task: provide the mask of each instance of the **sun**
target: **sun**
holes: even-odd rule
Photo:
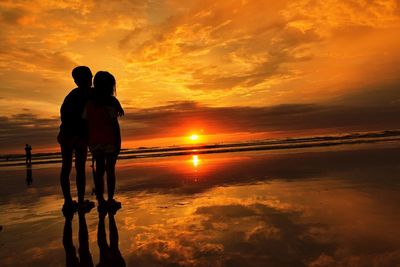
[[[195,141],[199,140],[199,135],[195,134],[193,134],[189,136],[189,139],[193,141]]]

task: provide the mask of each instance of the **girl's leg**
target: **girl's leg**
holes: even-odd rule
[[[117,157],[117,156],[113,154],[114,155],[108,155],[106,158],[106,166],[107,180],[108,200],[112,200],[114,196],[116,179],[115,172],[115,168]]]
[[[103,155],[100,155],[96,156],[96,166],[95,185],[96,196],[99,203],[104,202],[104,195],[103,197],[104,191],[104,183],[105,163],[105,158]]]

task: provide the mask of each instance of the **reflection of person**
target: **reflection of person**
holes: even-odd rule
[[[88,99],[90,90],[92,83],[92,74],[89,68],[85,66],[80,66],[73,69],[72,76],[75,82],[78,87],[72,90],[65,98],[60,110],[61,118],[60,132],[57,138],[61,146],[62,164],[60,179],[62,189],[64,197],[64,201],[63,210],[73,210],[77,207],[80,209],[90,209],[94,206],[94,202],[84,201],[86,179],[85,174],[85,164],[87,156],[87,127],[86,123],[82,118],[82,113]],[[78,204],[71,198],[69,176],[71,172],[73,153],[75,154],[76,183],[78,194]]]
[[[115,220],[113,213],[109,212],[109,236],[110,244],[108,245],[106,236],[105,221],[106,212],[100,211],[99,214],[99,220],[97,237],[98,239],[98,244],[100,252],[99,263],[96,267],[122,267],[126,266],[125,260],[123,258],[119,249],[119,237],[117,228]]]
[[[76,254],[76,249],[73,243],[72,232],[72,221],[74,213],[70,211],[65,211],[64,213],[65,221],[63,233],[63,244],[66,255],[66,266],[83,266],[92,267],[94,266],[91,254],[89,248],[89,238],[87,225],[85,217],[85,212],[79,212],[79,250],[78,248],[79,260]]]
[[[66,255],[66,266],[79,266],[79,260],[76,254],[76,250],[74,244],[73,245],[72,232],[72,226],[73,212],[64,212],[65,220],[64,228],[63,233],[63,244]]]
[[[29,145],[27,143],[24,149],[25,149],[26,160],[26,164],[31,164],[31,160],[32,154],[31,155],[32,147]]]
[[[26,172],[26,182],[27,186],[30,186],[31,185],[33,181],[32,176],[32,170],[31,165],[27,165]]]
[[[124,112],[118,100],[114,97],[116,82],[114,76],[107,72],[103,71],[99,71],[94,78],[94,88],[92,97],[87,103],[83,116],[88,121],[89,135],[89,147],[92,154],[96,161],[95,184],[96,195],[99,205],[98,210],[104,209],[117,210],[121,207],[121,203],[114,200],[115,182],[115,168],[116,162],[121,146],[121,138],[118,120],[118,116],[122,116]],[[108,199],[106,203],[104,197],[104,174],[107,173],[107,185]]]

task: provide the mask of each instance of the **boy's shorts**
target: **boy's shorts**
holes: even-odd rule
[[[62,133],[59,133],[57,137],[57,140],[61,147],[64,148],[73,150],[77,149],[78,150],[87,149],[88,143],[87,145],[87,141],[85,138],[78,136],[72,136],[66,135]]]
[[[61,149],[61,153],[63,160],[68,160],[68,161],[72,160],[73,154],[75,153],[76,162],[77,161],[86,161],[87,155],[87,139],[77,136],[71,136],[60,133],[57,137],[57,140],[60,145]]]

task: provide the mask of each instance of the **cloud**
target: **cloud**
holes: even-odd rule
[[[141,110],[130,110],[123,120],[123,128],[126,132],[126,136],[135,136],[135,138],[165,136],[182,136],[186,131],[203,129],[208,134],[242,132],[263,132],[270,133],[279,132],[294,133],[298,131],[332,132],[364,131],[382,129],[395,129],[400,127],[397,119],[400,109],[399,105],[389,105],[385,107],[380,105],[372,106],[353,106],[306,104],[290,104],[267,107],[206,107],[194,102],[184,102]]]
[[[271,137],[284,135],[294,137],[305,133],[322,134],[329,134],[364,131],[399,129],[400,125],[398,119],[400,112],[400,107],[397,102],[390,103],[385,106],[381,105],[331,105],[309,104],[291,104],[263,107],[210,107],[201,105],[196,102],[186,101],[188,102],[175,102],[162,106],[146,109],[127,109],[126,114],[121,120],[122,137],[125,142],[143,140],[143,146],[147,146],[146,140],[154,138],[181,137],[191,131],[201,131],[207,135],[242,133],[264,133]],[[9,116],[3,116],[0,121],[1,131],[1,141],[5,147],[20,146],[19,143],[32,143],[37,142],[38,146],[54,144],[56,147],[55,137],[58,130],[58,118],[45,118],[23,113]]]
[[[306,45],[320,40],[313,30],[301,31],[293,27],[289,27],[282,17],[272,8],[282,8],[286,4],[274,4],[256,1],[248,2],[227,1],[223,3],[215,3],[211,1],[201,1],[196,3],[172,16],[161,25],[150,25],[142,30],[142,34],[130,34],[121,41],[121,47],[129,51],[128,55],[132,61],[139,62],[142,66],[151,68],[156,65],[166,78],[175,76],[177,71],[185,72],[189,79],[181,81],[190,89],[213,90],[232,89],[238,87],[251,87],[262,83],[266,80],[274,78],[280,79],[291,71],[284,64],[308,60],[312,57],[305,51],[299,54],[299,50],[307,50]],[[138,37],[143,38],[141,42],[133,39]],[[258,11],[263,9],[267,14]],[[171,70],[170,66],[175,66]]]
[[[212,106],[263,106],[290,103],[317,103],[342,96],[353,91],[362,90],[373,83],[379,85],[397,77],[399,63],[397,34],[400,23],[398,2],[390,0],[376,2],[354,1],[344,3],[333,1],[225,1],[221,2],[209,1],[80,1],[49,1],[24,2],[4,1],[0,3],[1,19],[4,23],[0,37],[0,72],[6,84],[4,90],[7,95],[17,91],[24,93],[35,90],[36,84],[20,86],[20,80],[28,81],[34,75],[46,79],[40,86],[43,100],[56,88],[68,88],[75,85],[68,80],[71,69],[77,65],[89,65],[94,71],[106,69],[117,76],[119,96],[122,102],[132,107],[149,107],[159,105],[164,101],[181,101],[190,100]],[[62,101],[53,96],[51,101]],[[57,114],[57,109],[52,109],[53,114]]]
[[[209,133],[248,131],[253,132],[269,132],[320,129],[344,131],[352,130],[397,128],[394,118],[400,98],[397,92],[400,61],[398,30],[400,26],[399,5],[395,0],[338,2],[334,1],[192,1],[188,2],[176,1],[37,1],[28,2],[2,1],[0,18],[4,24],[0,37],[0,77],[2,81],[2,98],[13,100],[7,107],[1,100],[3,117],[22,112],[13,103],[47,103],[46,110],[34,110],[39,117],[56,116],[63,97],[67,91],[75,86],[70,76],[71,69],[77,65],[89,65],[93,71],[107,69],[117,76],[119,98],[125,107],[133,107],[122,123],[126,137],[150,138],[182,135],[182,129],[201,126]],[[191,108],[183,108],[178,105],[160,106],[169,101],[180,103],[194,103]],[[274,115],[283,109],[289,114]],[[389,106],[382,102],[390,100]]]
[[[1,11],[1,19],[7,23],[4,27],[0,38],[2,42],[0,57],[6,62],[20,62],[24,65],[38,65],[35,71],[46,70],[47,66],[60,65],[60,60],[64,61],[67,54],[73,58],[65,67],[69,69],[76,65],[77,60],[82,60],[83,49],[89,42],[93,46],[97,38],[114,37],[114,31],[134,28],[141,24],[143,9],[147,7],[147,1],[127,1],[122,2],[92,1],[75,1],[71,2],[50,0],[48,1],[30,1],[29,3],[9,1],[3,1],[0,5]],[[112,27],[113,31],[107,32],[103,29]],[[7,69],[13,69],[12,65],[7,65]],[[74,47],[77,41],[81,47]],[[108,14],[116,14],[111,16]]]
[[[300,29],[315,28],[323,35],[334,35],[336,30],[348,27],[355,28],[359,27],[382,28],[391,27],[399,22],[399,6],[397,1],[390,0],[378,1],[365,1],[359,0],[342,2],[338,2],[333,0],[322,1],[299,0],[301,1],[292,1],[283,12],[284,16],[290,21],[292,25]]]
[[[12,150],[16,151],[21,150],[22,152],[23,146],[27,143],[32,144],[34,149],[46,147],[49,148],[56,144],[56,138],[58,131],[58,118],[43,118],[27,113],[20,113],[8,117],[4,116],[0,116],[0,141],[2,153]]]
[[[31,72],[38,71],[63,72],[68,71],[72,68],[70,67],[78,64],[75,61],[72,56],[67,53],[59,51],[55,52],[49,52],[48,50],[42,49],[34,50],[17,46],[6,50],[0,51],[0,56],[6,61],[1,68],[4,70],[17,67],[20,69]]]
[[[218,265],[261,266],[266,264],[273,266],[306,266],[302,263],[309,258],[317,257],[321,252],[329,249],[331,245],[321,243],[317,240],[305,238],[311,226],[296,220],[297,214],[258,203],[248,205],[221,205],[199,206],[197,210],[202,209],[201,216],[197,213],[191,214],[179,220],[172,220],[163,226],[153,225],[146,229],[139,229],[139,234],[130,241],[135,244],[126,259],[127,263],[133,263],[145,266],[173,265],[188,266],[204,266],[211,262]],[[231,218],[230,210],[238,208],[242,210],[251,210],[254,215],[251,219],[247,214],[238,213]],[[282,236],[259,235],[255,238],[255,231],[260,232],[261,227],[264,232],[275,231],[279,231]],[[212,227],[222,221],[230,227],[222,231]],[[319,226],[323,232],[325,226]],[[250,234],[251,238],[247,238]]]
[[[242,103],[251,103],[256,105],[285,103],[279,100],[285,99],[290,102],[302,99],[309,103],[345,94],[352,90],[362,90],[365,86],[395,78],[399,59],[397,50],[398,44],[395,32],[399,27],[400,20],[397,2],[390,0],[378,2],[353,1],[340,3],[336,1],[304,1],[300,0],[275,3],[264,1],[226,1],[216,3],[212,1],[192,1],[189,5],[178,1],[170,4],[174,9],[169,18],[160,23],[151,23],[126,35],[120,42],[120,47],[132,65],[133,73],[139,76],[136,80],[152,84],[156,78],[158,87],[168,88],[172,91],[187,95],[196,94],[198,100],[210,103],[222,101],[232,106],[236,101]]]
[[[0,21],[12,25],[17,25],[23,23],[23,20],[25,16],[27,13],[24,9],[18,8],[2,8],[0,11]]]

